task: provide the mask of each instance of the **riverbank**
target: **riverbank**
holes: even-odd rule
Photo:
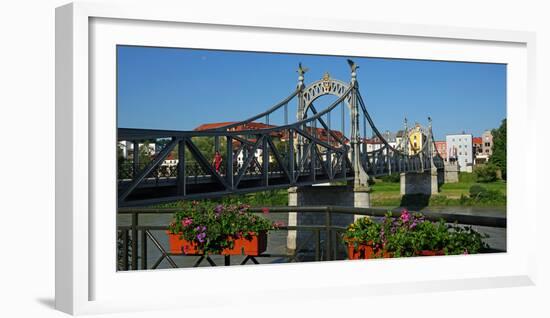
[[[407,198],[403,198],[400,193],[400,184],[396,182],[385,182],[377,179],[372,186],[371,203],[372,207],[383,206],[418,205],[434,207],[443,206],[478,206],[487,207],[491,206],[506,207],[506,183],[500,180],[488,183],[477,183],[471,180],[462,180],[457,183],[448,183],[441,186],[439,194],[430,196],[410,196]],[[483,189],[487,190],[488,195],[479,195],[470,191],[474,185],[478,185]]]
[[[377,179],[371,187],[372,191],[371,196],[371,207],[394,207],[405,206],[413,208],[458,206],[463,207],[506,207],[506,183],[503,181],[479,184],[471,180],[462,180],[457,183],[448,183],[441,186],[439,194],[430,196],[416,195],[411,195],[403,198],[400,193],[400,184],[396,182],[385,182]],[[288,193],[286,189],[280,189],[239,195],[232,195],[217,199],[210,199],[214,201],[227,204],[234,203],[245,203],[254,206],[264,205],[269,206],[284,206],[288,205]],[[478,185],[487,192],[483,195],[478,194],[477,192],[471,194],[472,186]],[[156,207],[175,207],[176,203],[160,204]]]

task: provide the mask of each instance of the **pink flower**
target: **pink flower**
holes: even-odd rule
[[[190,218],[185,218],[185,219],[181,221],[183,227],[186,227],[192,224],[193,222],[194,221]]]
[[[266,207],[262,208],[263,215],[264,214],[268,214],[269,212],[269,208]]]
[[[463,255],[468,255],[469,254],[466,248],[463,253]]]
[[[408,222],[410,218],[410,215],[407,209],[403,209],[401,215],[401,220],[404,222]]]
[[[276,227],[276,228],[285,226],[285,223],[282,221],[277,221],[273,223],[273,226]]]

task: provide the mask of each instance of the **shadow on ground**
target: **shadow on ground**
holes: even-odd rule
[[[420,210],[423,208],[427,207],[429,204],[430,199],[430,195],[420,194],[410,194],[406,195],[403,195],[401,199],[400,206],[401,207],[405,207],[410,210]]]

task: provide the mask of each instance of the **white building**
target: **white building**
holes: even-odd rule
[[[245,158],[245,151],[248,151],[244,149],[237,154],[237,167],[239,168],[243,166]],[[259,164],[262,164],[263,160],[262,151],[262,149],[257,149],[254,155],[254,156],[258,161]],[[271,155],[270,157],[270,161],[272,161]]]
[[[396,133],[391,132],[387,130],[383,133],[382,132],[382,137],[386,140],[391,147],[397,148],[397,147],[400,143],[402,139],[403,132],[401,131],[399,131]]]
[[[381,139],[377,135],[373,135],[373,137],[369,139],[365,139],[361,141],[366,145],[366,152],[372,152],[378,150],[385,147],[385,145]],[[398,137],[399,132],[397,133],[393,133],[389,131],[385,131],[382,136],[387,143],[392,147],[397,148],[402,137],[400,136]],[[386,148],[383,152],[385,154],[389,153]]]
[[[122,152],[122,156],[124,159],[128,159],[132,157],[133,155],[133,150],[134,146],[133,142],[129,141],[119,141],[118,143],[118,147],[120,148]],[[148,151],[151,156],[155,154],[156,152],[156,144],[154,143],[148,143]],[[145,145],[143,143],[139,143],[139,148],[141,148]]]
[[[472,172],[474,157],[472,139],[472,135],[463,133],[459,134],[447,135],[446,137],[447,153],[448,161],[457,161],[459,168],[461,172]]]
[[[382,141],[378,140],[378,138],[374,139],[369,139],[365,141],[366,146],[367,148],[367,152],[372,152],[381,149],[384,145]]]

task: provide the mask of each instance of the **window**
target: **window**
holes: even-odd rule
[[[459,152],[459,155],[462,155],[462,152]]]

